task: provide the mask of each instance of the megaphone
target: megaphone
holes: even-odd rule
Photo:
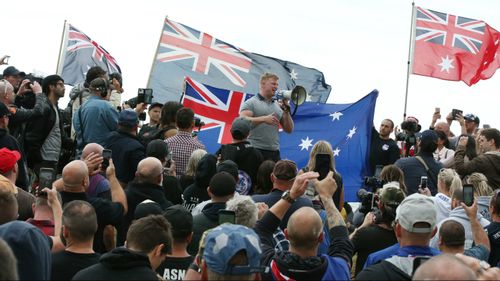
[[[307,95],[305,88],[301,86],[297,86],[292,90],[284,90],[278,91],[277,95],[276,96],[277,99],[284,99],[291,100],[294,104],[295,106],[299,106],[303,104],[306,101]]]
[[[295,115],[297,108],[305,102],[307,98],[307,93],[304,87],[300,86],[296,86],[293,90],[283,90],[277,91],[276,95],[276,99],[282,99],[291,100],[295,106],[293,113],[290,115]]]

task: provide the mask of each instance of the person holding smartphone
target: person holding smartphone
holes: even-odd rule
[[[330,143],[326,141],[320,140],[313,147],[311,151],[307,166],[302,170],[307,171],[315,171],[320,173],[320,180],[324,178],[328,173],[330,171],[334,172],[334,178],[337,184],[337,188],[333,196],[333,200],[335,204],[339,211],[342,211],[344,204],[344,192],[342,176],[336,171],[335,166],[335,160],[333,150]]]

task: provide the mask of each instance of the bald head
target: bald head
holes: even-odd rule
[[[447,254],[442,254],[437,256],[436,256],[425,262],[417,269],[413,277],[413,280],[476,280],[476,275],[468,266],[453,255]]]
[[[104,148],[100,145],[96,143],[88,143],[84,148],[82,152],[81,158],[82,160],[86,158],[89,154],[94,153],[99,155],[103,155],[102,154]]]
[[[137,167],[136,176],[139,183],[149,183],[160,184],[162,180],[162,175],[163,167],[161,161],[154,157],[148,157],[139,162]]]
[[[287,226],[287,230],[288,239],[292,247],[296,249],[302,249],[307,250],[314,249],[318,246],[320,241],[318,239],[322,231],[323,226],[321,218],[317,212],[317,211],[310,207],[302,207],[294,212],[290,217]]]
[[[84,161],[78,160],[74,160],[66,165],[63,169],[62,173],[62,177],[65,189],[68,189],[72,191],[81,191],[86,189],[89,183],[88,174],[88,168]]]
[[[451,136],[450,135],[450,128],[448,123],[446,122],[439,122],[435,124],[434,128],[436,131],[440,131],[444,132],[447,137]]]

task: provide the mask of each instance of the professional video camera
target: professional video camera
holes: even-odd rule
[[[417,119],[413,117],[408,117],[406,120],[401,123],[401,129],[404,131],[399,133],[395,136],[397,141],[402,141],[405,143],[406,153],[405,155],[409,155],[409,152],[410,148],[416,144],[416,138],[415,133],[419,132],[421,129],[421,127],[418,123],[418,119]]]
[[[369,187],[373,190],[375,191],[376,190],[383,187],[383,186],[386,182],[378,177],[376,176],[372,176],[374,177],[365,177],[364,181],[364,185],[367,187]]]
[[[357,193],[357,195],[361,203],[360,207],[359,208],[359,212],[366,214],[371,211],[375,208],[377,208],[378,200],[378,196],[372,192],[367,191],[366,189],[360,188]]]

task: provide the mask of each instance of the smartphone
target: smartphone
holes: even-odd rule
[[[425,189],[427,186],[428,188],[427,184],[427,180],[428,180],[427,176],[421,176],[420,183],[420,187],[423,189]]]
[[[483,127],[483,129],[488,129],[492,127],[488,124],[484,124]]]
[[[462,115],[463,117],[463,111],[458,109],[452,109],[452,116],[454,120],[456,119],[458,115]]]
[[[42,193],[41,190],[43,190],[45,188],[52,188],[52,183],[54,182],[55,178],[54,169],[52,168],[41,168],[39,174],[39,188],[40,192],[39,195],[43,194]]]
[[[109,159],[111,159],[112,155],[112,151],[109,149],[104,149],[102,152],[103,161],[102,166],[105,170],[109,165]]]
[[[317,154],[315,157],[315,164],[314,171],[319,173],[318,181],[319,180],[321,180],[325,178],[328,174],[330,170],[331,160],[331,158],[329,154]]]
[[[471,206],[473,205],[474,197],[474,189],[472,184],[464,184],[463,187],[463,201],[465,205],[470,207]]]
[[[172,151],[169,151],[168,155],[167,155],[165,167],[168,168],[170,168],[172,160]]]
[[[153,89],[149,88],[140,88],[138,89],[137,104],[142,103],[146,104],[150,104],[152,103],[153,95]]]
[[[235,222],[235,212],[231,210],[220,209],[218,213],[218,220],[219,224],[228,223],[234,224]]]
[[[440,113],[440,108],[438,107],[435,108],[435,113]]]

